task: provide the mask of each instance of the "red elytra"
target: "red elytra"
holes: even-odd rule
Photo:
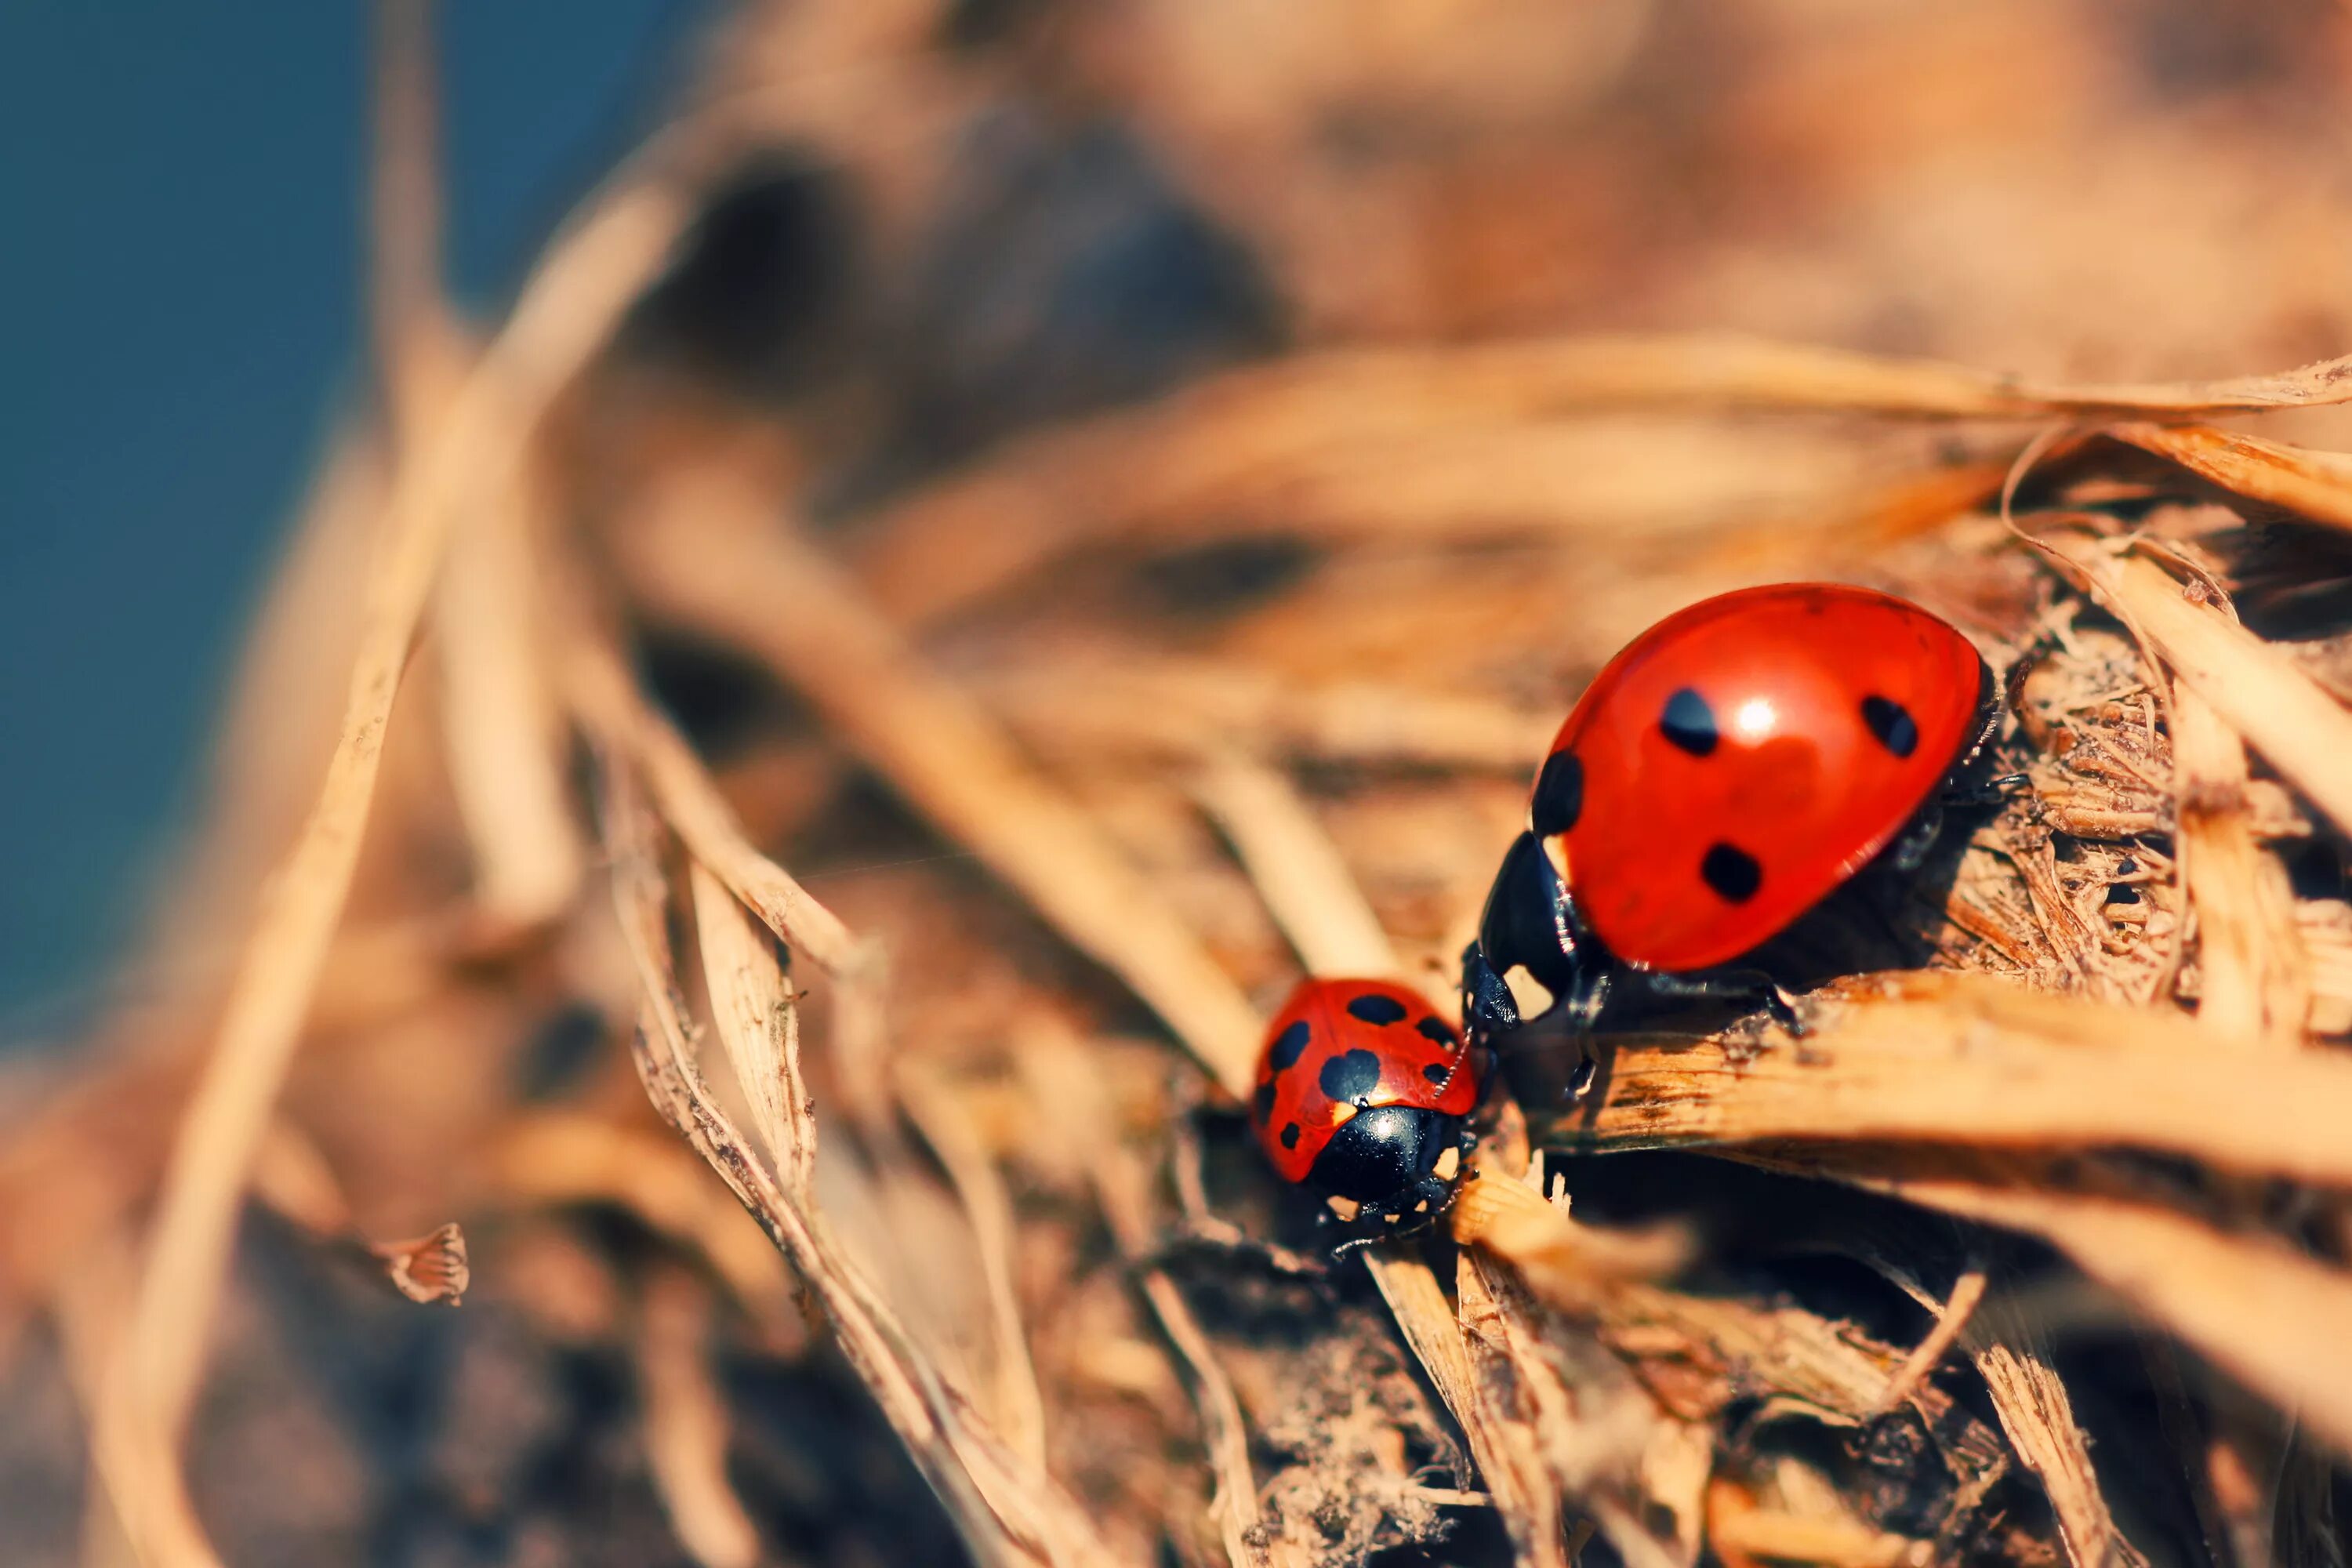
[[[1776,935],[1862,868],[1899,833],[1979,738],[1989,681],[1982,659],[1962,634],[1921,608],[1884,593],[1838,584],[1804,584],[1759,587],[1713,597],[1666,617],[1625,647],[1596,677],[1556,735],[1537,785],[1529,821],[1583,922],[1618,961],[1654,970],[1685,973],[1726,963]]]
[[[1423,1201],[1441,1208],[1459,1171],[1459,1151],[1466,1142],[1465,1119],[1477,1103],[1478,1085],[1469,1047],[1423,996],[1407,987],[1378,979],[1310,979],[1297,986],[1269,1026],[1252,1103],[1253,1122],[1265,1151],[1282,1177],[1357,1203],[1384,1217],[1399,1218]]]

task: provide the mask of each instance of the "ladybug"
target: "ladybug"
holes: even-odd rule
[[[1309,978],[1294,990],[1268,1030],[1251,1106],[1254,1129],[1280,1176],[1324,1195],[1330,1214],[1345,1223],[1402,1227],[1428,1222],[1450,1205],[1474,1136],[1469,1119],[1480,1089],[1471,1048],[1419,994],[1382,980]]]
[[[1464,963],[1465,1015],[1477,1044],[1521,1026],[1523,1014],[1558,1012],[1572,1030],[1590,1033],[1608,1008],[1716,997],[1761,1005],[1791,1030],[1799,1027],[1790,999],[1760,969],[1723,967],[1781,931],[1900,838],[1896,858],[1914,865],[1934,835],[1943,787],[1990,737],[1993,711],[1990,673],[1972,644],[1955,628],[1911,603],[1871,589],[1794,583],[1727,593],[1678,611],[1637,637],[1598,674],[1556,734],[1533,788],[1527,829],[1507,850]],[[1514,992],[1515,971],[1536,983]]]

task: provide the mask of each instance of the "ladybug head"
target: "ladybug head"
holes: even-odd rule
[[[1566,1001],[1580,1017],[1597,1010],[1607,962],[1591,937],[1582,930],[1574,905],[1542,844],[1532,832],[1519,834],[1506,853],[1488,894],[1475,938],[1463,954],[1463,1009],[1467,1032],[1474,1043],[1485,1047],[1529,1020],[1515,994],[1508,977],[1520,971],[1552,998]]]
[[[1465,1119],[1424,1108],[1393,1104],[1363,1109],[1335,1131],[1311,1168],[1309,1182],[1334,1201],[1333,1209],[1343,1216],[1391,1224],[1427,1219],[1444,1211],[1451,1201],[1465,1142]]]

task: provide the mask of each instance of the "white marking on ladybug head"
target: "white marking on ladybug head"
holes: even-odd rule
[[[1459,1168],[1461,1160],[1460,1149],[1450,1145],[1440,1153],[1433,1168],[1434,1175],[1442,1181],[1453,1181]]]
[[[1343,1222],[1353,1222],[1360,1212],[1360,1204],[1356,1200],[1334,1194],[1328,1199],[1328,1207],[1335,1215]]]
[[[1503,977],[1511,994],[1519,1016],[1522,1020],[1536,1018],[1550,1008],[1554,1001],[1553,994],[1523,966],[1514,966]]]

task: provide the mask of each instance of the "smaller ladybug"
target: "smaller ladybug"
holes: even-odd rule
[[[1534,784],[1527,829],[1507,850],[1464,963],[1464,1005],[1471,1039],[1481,1047],[1521,1025],[1524,1014],[1559,1016],[1573,1033],[1590,1033],[1608,1012],[1711,997],[1760,1005],[1795,1029],[1790,1001],[1761,969],[1727,967],[1788,927],[1891,846],[1895,858],[1914,865],[1932,840],[1945,788],[1990,736],[1994,713],[1990,671],[1964,635],[1916,605],[1874,590],[1800,583],[1733,592],[1685,607],[1637,637],[1598,674],[1557,733]]]
[[[1253,1126],[1279,1175],[1325,1196],[1330,1214],[1344,1223],[1402,1228],[1426,1224],[1450,1205],[1475,1134],[1469,1123],[1479,1089],[1470,1046],[1422,996],[1406,987],[1378,979],[1307,979],[1294,991],[1269,1028],[1252,1103]]]

